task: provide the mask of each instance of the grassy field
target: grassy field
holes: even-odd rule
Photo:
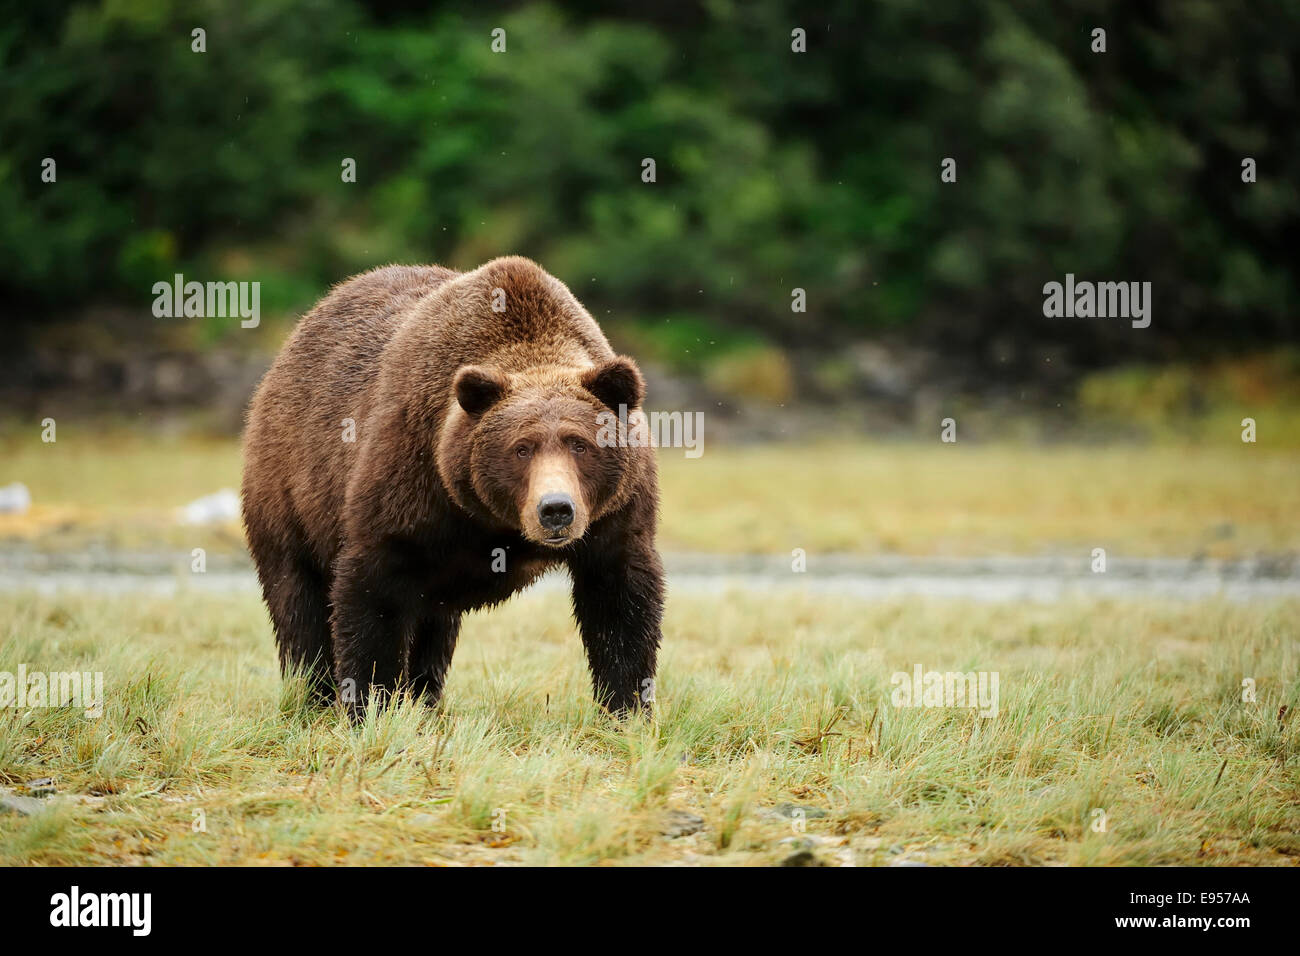
[[[917,601],[877,604],[737,594],[670,600],[655,720],[616,724],[592,708],[581,649],[560,592],[531,594],[467,623],[441,709],[404,702],[350,728],[333,712],[304,709],[298,684],[278,679],[269,625],[256,597],[0,597],[0,670],[103,671],[107,704],[99,720],[69,708],[0,709],[0,784],[15,790],[34,778],[54,777],[59,791],[31,816],[0,813],[0,864],[774,864],[790,859],[829,864],[1300,864],[1300,749],[1293,719],[1277,714],[1300,697],[1299,603],[1264,605],[1125,603],[1026,606]],[[968,709],[893,707],[891,674],[923,669],[998,672],[997,716],[983,718]],[[1254,679],[1258,701],[1241,701],[1245,677]]]
[[[1081,447],[920,443],[706,448],[704,456],[692,461],[669,449],[660,452],[664,503],[661,545],[665,550],[752,553],[828,552],[943,554],[1035,553],[1106,547],[1111,554],[1230,557],[1300,549],[1300,448],[1277,449],[1226,440],[1220,444]],[[195,529],[177,525],[176,508],[222,487],[239,488],[240,463],[237,442],[148,436],[132,431],[103,431],[61,425],[57,444],[42,444],[34,431],[21,440],[11,428],[0,442],[0,485],[21,479],[31,490],[34,506],[25,516],[0,515],[0,541],[24,541],[52,550],[78,551],[89,547],[239,550],[243,541],[238,523]]]

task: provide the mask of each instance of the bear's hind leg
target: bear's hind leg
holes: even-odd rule
[[[298,555],[291,555],[282,552],[270,560],[259,562],[258,568],[265,600],[275,629],[282,675],[300,673],[306,678],[309,696],[313,703],[324,707],[331,703],[335,693],[328,607],[328,579]]]

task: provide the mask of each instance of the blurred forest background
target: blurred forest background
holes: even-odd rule
[[[9,415],[82,408],[131,416],[194,411],[215,431],[234,432],[250,389],[294,319],[336,281],[385,262],[434,262],[469,269],[498,254],[528,254],[569,284],[620,346],[648,365],[654,405],[712,409],[738,438],[804,435],[822,428],[935,436],[939,416],[966,409],[975,437],[1026,417],[1035,436],[1192,430],[1209,416],[1300,406],[1295,260],[1300,243],[1300,156],[1295,109],[1300,3],[1126,2],[828,2],[814,14],[793,3],[478,3],[459,9],[418,3],[335,0],[101,0],[10,5],[0,23],[0,298],[6,343],[0,388]],[[1125,319],[1044,319],[1042,285],[1071,274],[1096,281],[1151,281],[1152,325],[1134,330]],[[152,284],[178,273],[193,281],[260,281],[262,326],[246,331],[236,319],[154,319]],[[957,183],[939,181],[944,157],[957,159]],[[43,158],[57,159],[57,184],[41,182]],[[791,52],[792,28],[807,30],[807,53]],[[806,290],[807,312],[791,311],[791,289]],[[357,182],[341,181],[342,159],[356,159]],[[492,52],[491,30],[505,28],[507,52]],[[656,159],[657,182],[641,181],[643,158]],[[1258,182],[1242,182],[1244,157],[1256,160]],[[191,51],[193,28],[206,30],[206,53]],[[1106,53],[1092,52],[1095,27],[1106,29]]]

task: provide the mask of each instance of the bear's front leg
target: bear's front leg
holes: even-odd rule
[[[575,615],[588,658],[597,702],[619,717],[637,709],[652,710],[657,653],[660,642],[664,592],[662,564],[651,543],[640,539],[612,549],[597,547],[580,549],[570,561]]]
[[[367,701],[374,692],[388,698],[397,690],[406,656],[406,634],[414,617],[413,594],[401,563],[381,549],[368,550],[354,549],[341,554],[336,564],[331,596],[332,606],[331,633],[337,683],[341,701],[355,719],[364,712]]]

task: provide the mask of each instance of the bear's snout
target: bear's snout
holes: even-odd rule
[[[527,540],[550,547],[562,547],[582,539],[590,519],[590,503],[584,493],[581,476],[573,452],[566,447],[545,451],[532,458],[528,469],[527,490],[519,501],[521,529]]]
[[[537,510],[540,523],[545,530],[557,533],[570,526],[573,522],[575,514],[574,504],[570,496],[566,494],[547,494],[542,497],[538,505]]]

